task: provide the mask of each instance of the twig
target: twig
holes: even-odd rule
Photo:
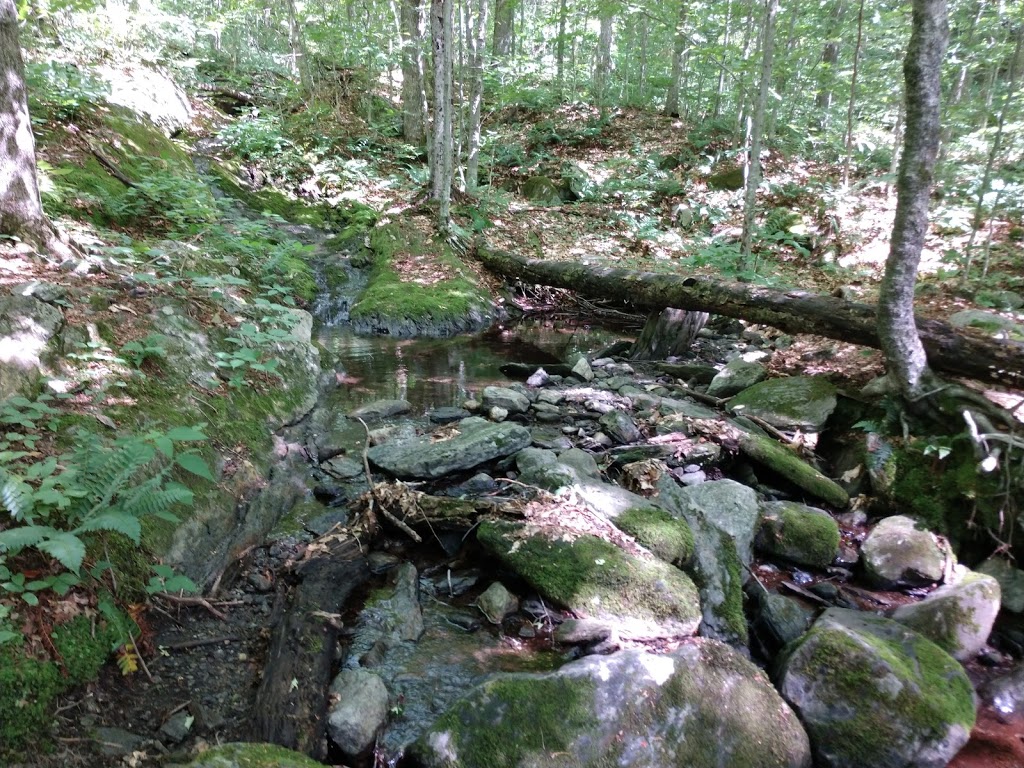
[[[137,184],[123,173],[110,159],[103,155],[99,149],[90,144],[89,149],[103,167],[116,179],[129,188],[137,188]]]
[[[691,389],[685,386],[677,386],[676,388],[685,395],[705,404],[720,408],[727,402],[729,398],[716,398]]]
[[[174,643],[161,645],[161,648],[168,650],[185,650],[209,645],[213,645],[224,642],[235,642],[240,641],[239,637],[232,635],[218,636],[220,637],[195,639]]]
[[[362,418],[355,418],[363,426],[365,434],[365,440],[362,457],[365,472],[371,495],[371,503],[376,501],[376,507],[385,517],[417,543],[422,543],[422,537],[404,522],[400,520],[388,510],[377,495],[376,486],[373,482],[368,459],[368,450],[370,446],[370,436],[368,427]]]
[[[139,661],[145,674],[150,682],[154,682],[154,679],[136,643],[134,636],[129,631],[129,639],[134,650],[135,654]]]
[[[202,597],[194,597],[178,596],[167,593],[156,593],[154,596],[176,604],[198,606],[205,608],[210,613],[217,618],[223,620],[227,620],[227,616],[222,612],[218,610],[206,599]]]

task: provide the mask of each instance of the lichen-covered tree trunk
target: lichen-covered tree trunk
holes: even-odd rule
[[[679,117],[679,96],[683,67],[683,60],[686,44],[685,26],[688,8],[687,0],[680,0],[680,6],[675,35],[672,63],[671,77],[666,99],[665,114],[674,117]]]
[[[28,109],[23,60],[18,36],[18,16],[14,0],[0,0],[0,234],[15,236],[40,249],[49,251],[58,257],[72,254],[69,247],[61,240],[52,224],[43,212],[39,193],[34,138]]]
[[[483,76],[485,36],[489,7],[489,0],[475,0],[472,9],[472,31],[468,41],[470,50],[469,58],[470,80],[468,133],[468,152],[466,168],[466,188],[471,193],[475,192],[478,186],[484,85]]]
[[[946,0],[914,0],[912,32],[904,64],[906,91],[906,123],[903,152],[897,185],[897,203],[890,250],[879,294],[878,333],[891,377],[905,396],[912,401],[920,399],[927,376],[927,357],[919,335],[913,312],[914,292],[918,267],[928,225],[928,204],[940,134],[940,76],[948,38],[947,7]]]
[[[427,105],[425,89],[425,67],[423,49],[423,15],[422,0],[401,0],[400,10],[402,38],[402,100],[403,136],[408,143],[419,146],[425,142],[427,117],[426,113]]]
[[[431,30],[433,49],[434,99],[433,110],[431,168],[431,199],[440,202],[439,223],[442,230],[447,229],[450,217],[451,188],[454,175],[454,148],[452,124],[453,103],[452,64],[453,25],[452,18],[452,0],[431,0]]]

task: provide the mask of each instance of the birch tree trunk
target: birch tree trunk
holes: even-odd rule
[[[477,190],[479,181],[479,170],[482,124],[482,107],[484,87],[483,74],[485,38],[489,5],[488,0],[477,0],[473,10],[472,31],[469,37],[470,55],[469,54],[470,80],[468,141],[468,152],[466,172],[466,188],[472,194]]]
[[[556,45],[556,81],[557,95],[560,102],[564,98],[564,74],[565,44],[567,13],[567,0],[559,0],[558,31],[558,35]]]
[[[292,52],[293,72],[298,75],[303,92],[308,95],[313,90],[308,67],[308,55],[302,31],[298,21],[294,0],[287,0],[286,6],[289,32],[289,44]]]
[[[451,190],[454,173],[454,149],[452,125],[452,39],[453,35],[452,0],[431,0],[431,30],[433,53],[434,95],[431,151],[431,199],[440,202],[439,227],[447,231],[450,219]]]
[[[683,58],[686,46],[685,24],[688,10],[687,0],[680,0],[680,5],[676,28],[673,51],[671,77],[665,104],[665,114],[674,117],[679,117],[679,96],[683,67]]]
[[[760,155],[762,147],[763,129],[767,102],[771,84],[773,58],[775,22],[779,6],[779,0],[767,0],[763,30],[762,61],[758,99],[756,103],[750,131],[748,171],[745,179],[744,213],[741,249],[741,262],[744,268],[751,265],[751,253],[757,190],[761,177]]]
[[[512,54],[514,46],[516,0],[496,0],[492,48],[492,56],[496,59],[506,59]]]
[[[22,54],[19,41],[17,11],[13,0],[0,0],[0,234],[15,236],[41,250],[46,250],[61,258],[73,255],[73,251],[59,236],[56,229],[43,212],[39,193],[34,138],[28,107]]]
[[[409,143],[418,146],[423,144],[426,138],[427,106],[425,87],[425,66],[423,48],[423,15],[422,0],[401,0],[402,54],[402,72],[403,76],[402,93],[403,138]]]
[[[890,250],[879,294],[878,333],[891,377],[907,400],[916,401],[923,395],[928,372],[926,354],[918,333],[913,312],[915,282],[928,224],[928,204],[940,134],[940,87],[941,69],[948,37],[947,9],[946,0],[914,0],[911,36],[904,64],[906,91],[906,123],[903,154],[897,185],[897,204]]]
[[[843,178],[843,186],[849,188],[850,167],[852,160],[853,136],[853,121],[858,73],[858,66],[862,45],[862,41],[864,10],[864,0],[860,0],[857,21],[857,35],[853,58],[853,66],[848,105],[845,144],[845,156]]]

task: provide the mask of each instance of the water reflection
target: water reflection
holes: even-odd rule
[[[468,397],[470,388],[476,389],[489,384],[506,385],[510,382],[498,369],[509,361],[540,366],[564,362],[577,353],[590,355],[623,336],[620,332],[543,318],[511,325],[498,325],[479,335],[439,339],[403,339],[357,336],[342,328],[319,328],[318,339],[335,361],[339,387],[331,397],[333,407],[348,410],[373,399],[405,399],[411,402],[415,411],[421,413],[437,407],[460,405]]]

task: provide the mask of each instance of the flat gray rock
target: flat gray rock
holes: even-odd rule
[[[367,454],[369,462],[399,479],[436,479],[457,471],[466,470],[496,459],[511,455],[530,445],[531,439],[530,431],[518,424],[506,423],[473,426],[448,439],[432,443],[428,436],[401,443],[388,443],[370,448]]]
[[[780,429],[797,429],[808,432],[819,432],[837,405],[836,389],[829,381],[820,377],[795,376],[786,378],[776,378],[763,381],[740,392],[729,404],[729,410],[737,415],[755,416]]]

